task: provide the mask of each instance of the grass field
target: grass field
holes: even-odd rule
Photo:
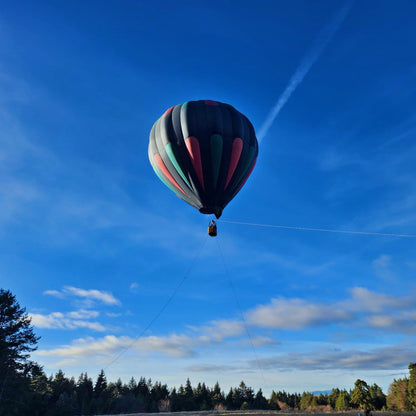
[[[252,415],[257,416],[328,416],[334,415],[339,416],[358,416],[358,411],[337,412],[335,411],[324,412],[302,411],[262,411],[250,410],[244,411],[238,410],[234,411],[214,410],[215,411],[183,412],[175,412],[167,413],[169,412],[153,413],[141,413],[119,414],[113,416],[151,416],[149,415],[172,416],[248,416]],[[416,412],[373,411],[372,416],[416,416]],[[362,411],[361,414],[365,414]]]

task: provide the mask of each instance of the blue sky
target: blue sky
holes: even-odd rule
[[[415,238],[274,228],[270,225],[395,234],[416,235],[416,100],[415,3],[411,1],[245,1],[177,2],[158,1],[4,2],[0,10],[0,286],[11,290],[31,315],[36,333],[42,337],[34,357],[50,375],[61,368],[69,377],[86,371],[94,379],[103,367],[109,380],[147,377],[177,387],[189,377],[192,382],[220,383],[224,391],[243,380],[255,389],[297,391],[350,387],[358,377],[387,389],[392,380],[405,374],[416,353],[416,282]],[[169,106],[195,99],[211,99],[230,103],[249,117],[258,132],[286,90],[286,98],[261,139],[257,165],[246,185],[224,212],[216,240],[205,236],[209,219],[176,197],[155,176],[147,158],[148,135],[154,122]]]

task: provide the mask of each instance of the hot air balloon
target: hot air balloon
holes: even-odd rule
[[[224,208],[240,190],[254,168],[258,153],[258,144],[253,126],[247,117],[228,104],[210,100],[199,101],[189,101],[169,108],[154,124],[150,133],[149,150],[149,160],[155,172],[162,182],[186,202],[204,214],[213,214],[219,219]]]

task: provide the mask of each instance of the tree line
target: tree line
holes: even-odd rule
[[[147,412],[169,412],[183,411],[256,409],[261,410],[332,410],[341,411],[353,409],[359,409],[367,413],[372,410],[382,410],[409,411],[416,410],[416,363],[409,363],[409,377],[393,381],[386,396],[377,384],[369,385],[364,380],[357,380],[352,390],[334,388],[330,393],[316,394],[311,392],[295,393],[288,393],[284,391],[273,391],[267,399],[260,388],[257,392],[242,381],[238,387],[232,387],[226,394],[217,383],[211,388],[202,383],[192,386],[189,379],[178,388],[169,388],[166,384],[141,377],[137,381],[133,376],[127,384],[119,380],[109,383],[102,369],[94,381],[84,372],[78,378],[68,377],[61,371],[48,377],[38,364],[30,360],[30,353],[35,350],[39,339],[34,333],[28,314],[17,302],[15,296],[9,291],[0,289],[0,416],[53,416],[57,415],[61,416]]]

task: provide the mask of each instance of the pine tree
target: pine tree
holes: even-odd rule
[[[79,410],[81,414],[90,414],[92,409],[91,408],[93,396],[93,389],[94,391],[93,384],[91,378],[89,378],[87,373],[81,373],[77,383],[76,390],[78,401]]]
[[[376,384],[374,384],[369,387],[369,390],[373,406],[375,410],[382,410],[386,405],[386,396],[382,391],[382,389]]]
[[[349,395],[347,391],[344,390],[339,392],[335,402],[334,408],[338,411],[344,411],[348,409],[349,407]]]
[[[353,390],[351,394],[351,403],[357,407],[361,409],[366,411],[371,410],[374,408],[371,398],[370,391],[369,387],[365,381],[357,379]]]
[[[268,403],[266,399],[263,395],[262,389],[260,388],[256,394],[254,400],[253,407],[254,409],[263,410],[267,410],[269,407]]]
[[[410,410],[410,404],[408,398],[409,397],[408,392],[408,378],[399,379],[398,380],[394,379],[393,383],[390,385],[387,397],[387,405],[390,410],[397,411],[406,411]]]
[[[305,410],[311,407],[313,397],[312,393],[308,392],[304,392],[301,397],[299,406],[301,410]]]
[[[97,378],[94,388],[94,395],[96,396],[100,396],[104,391],[107,387],[107,382],[104,370],[101,370]]]
[[[331,407],[334,409],[336,408],[336,401],[340,393],[340,392],[339,388],[333,388],[331,392],[328,397],[328,401]]]
[[[0,409],[0,416],[4,415],[11,416],[15,414],[23,414],[27,406],[28,399],[27,395],[30,390],[30,378],[31,369],[37,366],[34,362],[30,361],[30,352],[34,351],[39,338],[34,334],[30,318],[26,312],[25,308],[20,307],[14,295],[8,290],[0,289],[0,402],[2,405]]]
[[[225,405],[225,398],[223,392],[222,392],[220,387],[218,381],[217,381],[212,391],[211,390],[211,394],[212,400],[211,398],[212,407],[215,409],[219,409],[224,407]]]
[[[76,389],[76,384],[74,378],[68,379],[60,369],[55,375],[54,378],[50,377],[49,381],[51,386],[52,392],[51,402],[53,403],[56,410],[55,414],[64,416],[68,415],[72,415],[75,410],[78,406],[77,402]]]
[[[416,410],[416,363],[410,363],[408,367],[409,371],[408,390],[408,397],[409,405],[411,410]]]

